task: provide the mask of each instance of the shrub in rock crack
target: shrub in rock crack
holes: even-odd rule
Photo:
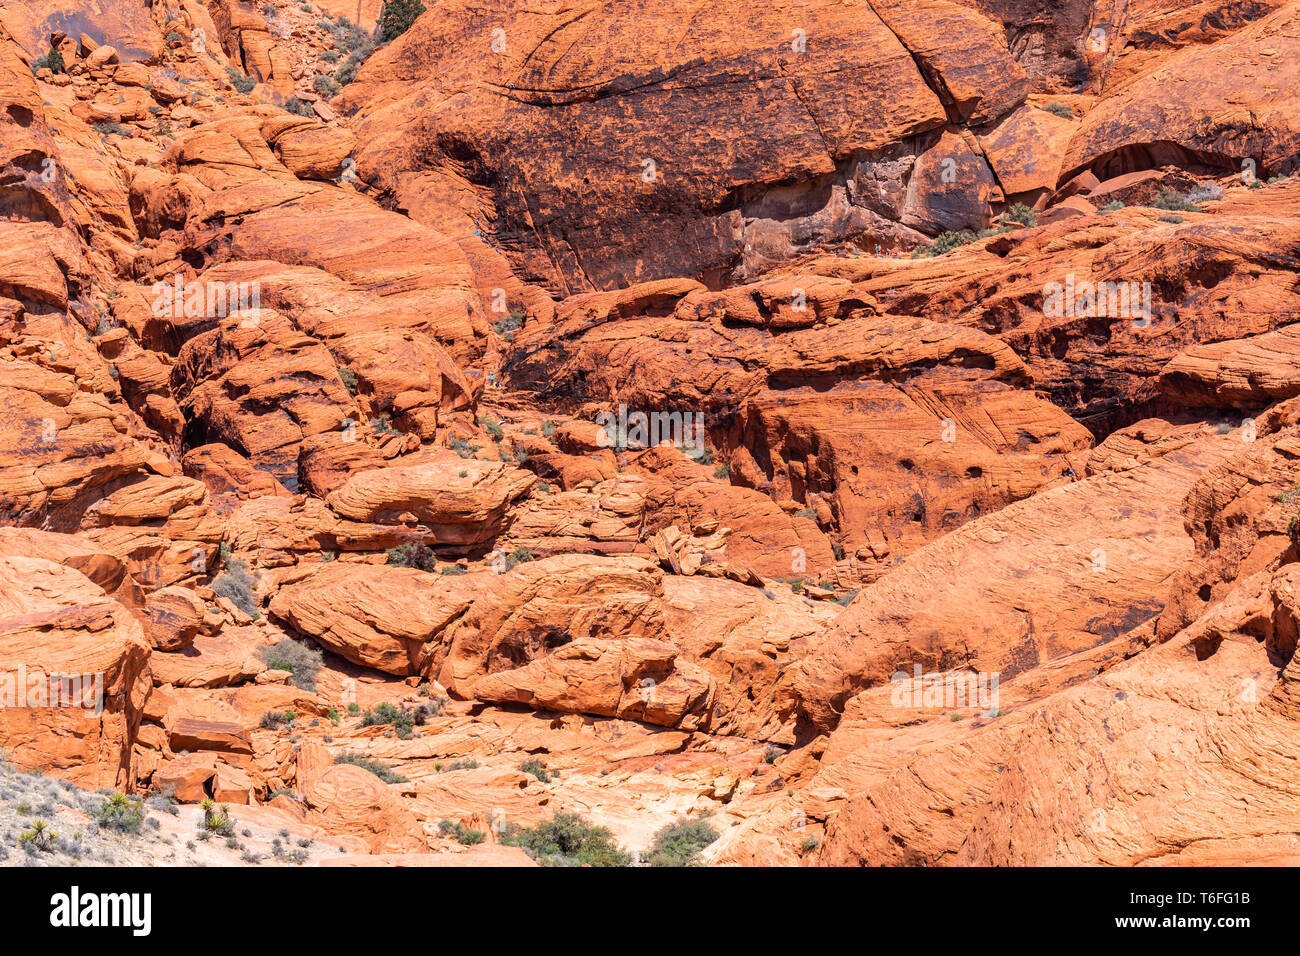
[[[292,672],[291,684],[301,689],[314,692],[316,688],[316,679],[323,662],[321,651],[291,638],[286,638],[273,645],[257,649],[258,657],[270,668]]]
[[[238,559],[230,559],[226,565],[226,570],[215,578],[212,585],[213,593],[225,598],[246,614],[255,618],[260,617],[255,596],[256,579],[250,572],[246,563]]]
[[[423,704],[413,708],[400,707],[387,702],[381,702],[372,710],[367,710],[361,719],[360,726],[371,726],[392,725],[399,739],[408,739],[413,735],[414,726],[423,726],[429,716],[436,716],[446,704]]]
[[[518,769],[533,776],[543,783],[549,782],[552,778],[550,772],[543,762],[537,759],[534,758],[526,760],[521,764]]]
[[[415,542],[402,545],[387,551],[387,564],[403,567],[415,568],[419,570],[432,572],[436,567],[436,557],[434,551],[426,544],[422,542]]]
[[[1002,219],[1018,223],[1028,227],[1034,227],[1037,223],[1037,211],[1023,203],[1015,203],[1002,213]]]
[[[39,72],[42,69],[49,69],[52,73],[59,74],[64,73],[66,68],[65,63],[60,51],[56,49],[51,49],[45,57],[35,61],[31,64],[31,68],[34,74]]]
[[[228,78],[238,93],[245,94],[250,93],[256,84],[256,82],[253,78],[246,76],[232,67],[228,67],[227,72]]]
[[[264,713],[259,724],[260,729],[275,730],[291,727],[297,719],[296,713],[292,712],[269,711]]]

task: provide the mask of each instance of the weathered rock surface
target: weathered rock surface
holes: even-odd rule
[[[372,61],[341,100],[361,141],[359,171],[405,197],[432,183],[463,177],[464,184],[443,190],[479,202],[473,218],[491,220],[513,264],[570,293],[677,275],[714,276],[734,268],[759,244],[808,241],[805,231],[827,240],[874,236],[893,245],[897,228],[854,193],[856,181],[871,178],[873,166],[916,159],[906,141],[949,122],[985,123],[1015,108],[1029,86],[995,24],[968,7],[928,2],[852,8],[817,2],[794,11],[723,8],[702,19],[680,4],[594,8],[576,19],[558,10],[526,14],[500,2],[483,11],[463,4],[443,4]],[[713,130],[720,117],[763,116],[742,139],[733,129]],[[431,149],[409,151],[396,131],[408,124]],[[683,131],[670,156],[653,131],[664,127]],[[890,176],[906,191],[906,168]],[[575,217],[579,203],[601,215]],[[962,194],[980,201],[979,186],[968,186]],[[576,127],[586,131],[580,143],[568,134]],[[429,95],[430,77],[441,92]]]
[[[132,779],[132,748],[150,686],[148,666],[149,650],[141,624],[129,611],[75,569],[36,557],[0,557],[0,693],[8,697],[0,713],[8,753],[22,768],[35,768],[94,786],[128,786]]]
[[[535,484],[535,476],[507,465],[452,459],[355,472],[326,499],[331,509],[344,518],[385,524],[409,521],[429,526],[437,543],[464,546],[482,544],[499,532],[508,506]]]
[[[653,562],[637,557],[604,558],[581,555],[564,555],[520,564],[503,574],[489,576],[469,611],[454,624],[444,648],[426,652],[421,669],[453,693],[472,698],[477,681],[488,675],[521,667],[580,638],[619,640],[642,638],[654,641],[662,636],[665,624],[661,573]]]
[[[0,2],[0,676],[88,673],[102,707],[2,706],[0,732],[14,762],[86,784],[228,803],[243,828],[329,843],[305,860],[343,865],[510,865],[536,862],[500,841],[507,830],[576,811],[642,852],[666,824],[706,818],[721,836],[700,855],[710,865],[1295,863],[1300,545],[1300,227],[1294,80],[1300,6],[1294,0],[1094,3],[993,0],[822,0],[772,5],[432,3],[403,37],[374,48],[345,21],[359,9],[342,1]]]
[[[1184,530],[1179,503],[1204,471],[1232,453],[1233,437],[1209,434],[1200,441],[1130,470],[1091,477],[1048,491],[971,522],[907,557],[896,569],[860,593],[815,650],[794,672],[793,682],[802,713],[820,730],[833,727],[848,697],[862,688],[887,683],[892,675],[917,663],[927,671],[963,666],[1011,677],[1118,637],[1161,613],[1169,577],[1191,557],[1192,543]],[[936,599],[919,604],[912,596],[929,593]]]
[[[467,581],[458,576],[437,576],[409,568],[345,564],[334,562],[292,572],[280,578],[270,609],[273,615],[348,660],[396,675],[412,675],[427,643],[443,640],[443,632],[470,606],[476,585],[482,586],[481,579]]]

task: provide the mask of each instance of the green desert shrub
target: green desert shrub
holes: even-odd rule
[[[51,829],[47,821],[40,819],[32,821],[31,827],[20,834],[18,845],[31,855],[37,852],[53,852],[58,841],[58,834]]]
[[[941,256],[973,241],[976,237],[971,232],[957,231],[948,231],[941,234],[930,244],[918,247],[913,253],[913,258],[928,258]]]
[[[1166,187],[1161,191],[1152,204],[1155,208],[1172,211],[1179,211],[1200,212],[1200,207],[1172,188]]]
[[[37,73],[42,69],[49,69],[52,73],[59,74],[65,72],[66,67],[65,62],[60,51],[52,48],[46,56],[33,62],[31,66],[33,73]]]
[[[259,648],[257,652],[260,659],[272,669],[292,672],[291,683],[300,689],[314,692],[316,688],[316,678],[323,664],[323,656],[321,651],[291,638],[285,638],[268,647]]]
[[[421,0],[388,0],[384,4],[377,24],[376,33],[381,43],[390,43],[406,32],[426,9]]]
[[[460,438],[452,438],[449,443],[450,448],[463,458],[472,458],[480,450],[479,446],[471,444],[467,440]]]
[[[297,718],[296,713],[292,712],[269,711],[264,713],[259,723],[260,729],[276,730],[292,727]]]
[[[115,793],[102,802],[95,814],[95,820],[101,829],[123,832],[134,832],[139,830],[145,817],[142,801],[119,793]]]
[[[326,98],[334,96],[339,91],[339,84],[330,76],[323,74],[318,74],[313,81],[313,87],[316,93]]]
[[[504,562],[504,569],[507,571],[519,564],[529,562],[535,559],[534,554],[523,546],[517,548],[508,554],[501,555]]]
[[[284,103],[284,108],[293,114],[305,117],[311,117],[315,115],[314,110],[311,104],[302,100],[296,96],[292,96]]]
[[[197,827],[206,833],[224,836],[232,840],[235,835],[235,826],[226,805],[218,805],[210,798],[206,798],[201,803],[202,816],[197,822]]]
[[[236,91],[242,94],[250,93],[256,84],[254,79],[245,75],[233,67],[227,67],[227,73],[229,80]]]
[[[654,837],[651,849],[643,860],[647,865],[655,867],[680,867],[694,865],[701,850],[717,840],[719,834],[705,819],[676,821],[659,830]]]
[[[1022,203],[1015,203],[1002,213],[1003,219],[1022,224],[1028,227],[1034,227],[1037,222],[1037,212],[1032,208]]]
[[[550,772],[543,762],[535,758],[531,758],[520,764],[518,769],[533,776],[543,783],[548,782],[552,779]]]
[[[631,862],[631,855],[616,843],[611,832],[606,828],[594,825],[577,814],[557,811],[551,820],[542,822],[531,828],[509,827],[502,836],[502,844],[521,847],[540,864],[550,866],[578,866],[587,865],[595,867],[628,866]]]
[[[360,727],[391,725],[399,739],[410,739],[413,735],[413,727],[424,725],[428,717],[437,715],[444,705],[440,703],[423,704],[413,708],[400,707],[388,702],[381,702],[372,709],[365,712],[360,722]]]
[[[413,568],[428,572],[434,571],[436,567],[436,557],[434,551],[427,545],[422,542],[412,542],[386,551],[388,564],[401,567]]]
[[[361,768],[373,774],[386,784],[407,782],[407,778],[397,774],[388,766],[376,760],[357,754],[346,752],[335,757],[334,764],[350,764]]]
[[[453,838],[462,845],[470,846],[482,843],[485,839],[485,834],[480,831],[465,827],[462,823],[443,819],[439,825],[439,835],[445,838]]]

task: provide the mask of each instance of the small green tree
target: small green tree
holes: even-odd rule
[[[31,64],[33,73],[38,73],[42,69],[48,68],[52,73],[59,74],[66,72],[65,62],[60,51],[56,49],[51,49],[47,55]]]
[[[426,9],[421,0],[388,0],[384,4],[377,25],[380,41],[388,44],[406,32]]]

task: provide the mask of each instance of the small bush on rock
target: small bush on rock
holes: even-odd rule
[[[444,819],[439,823],[439,835],[445,838],[451,837],[464,846],[470,846],[482,843],[485,839],[485,833],[468,828],[459,822],[454,822]]]
[[[392,769],[378,761],[354,753],[344,753],[337,756],[334,761],[335,764],[349,764],[360,767],[375,775],[386,784],[407,782],[406,778],[395,773]]]
[[[431,572],[436,569],[436,557],[434,551],[426,544],[422,542],[415,542],[402,545],[387,551],[387,564],[403,567],[415,568],[419,570]]]
[[[697,819],[677,821],[664,827],[655,834],[651,850],[643,860],[647,865],[657,867],[678,867],[694,865],[701,850],[717,840],[719,834],[706,820]]]
[[[227,599],[242,611],[255,619],[260,616],[255,595],[256,579],[250,572],[246,563],[238,559],[231,559],[227,562],[225,572],[217,576],[212,585],[214,593]]]
[[[290,638],[286,638],[273,645],[257,649],[258,656],[271,669],[291,671],[292,675],[291,683],[300,689],[314,692],[316,688],[316,679],[323,662],[322,651]]]
[[[610,831],[606,828],[593,825],[577,814],[557,811],[551,821],[545,821],[531,828],[509,827],[502,837],[502,844],[520,847],[543,866],[578,866],[609,867],[631,865],[631,855],[616,843]]]

